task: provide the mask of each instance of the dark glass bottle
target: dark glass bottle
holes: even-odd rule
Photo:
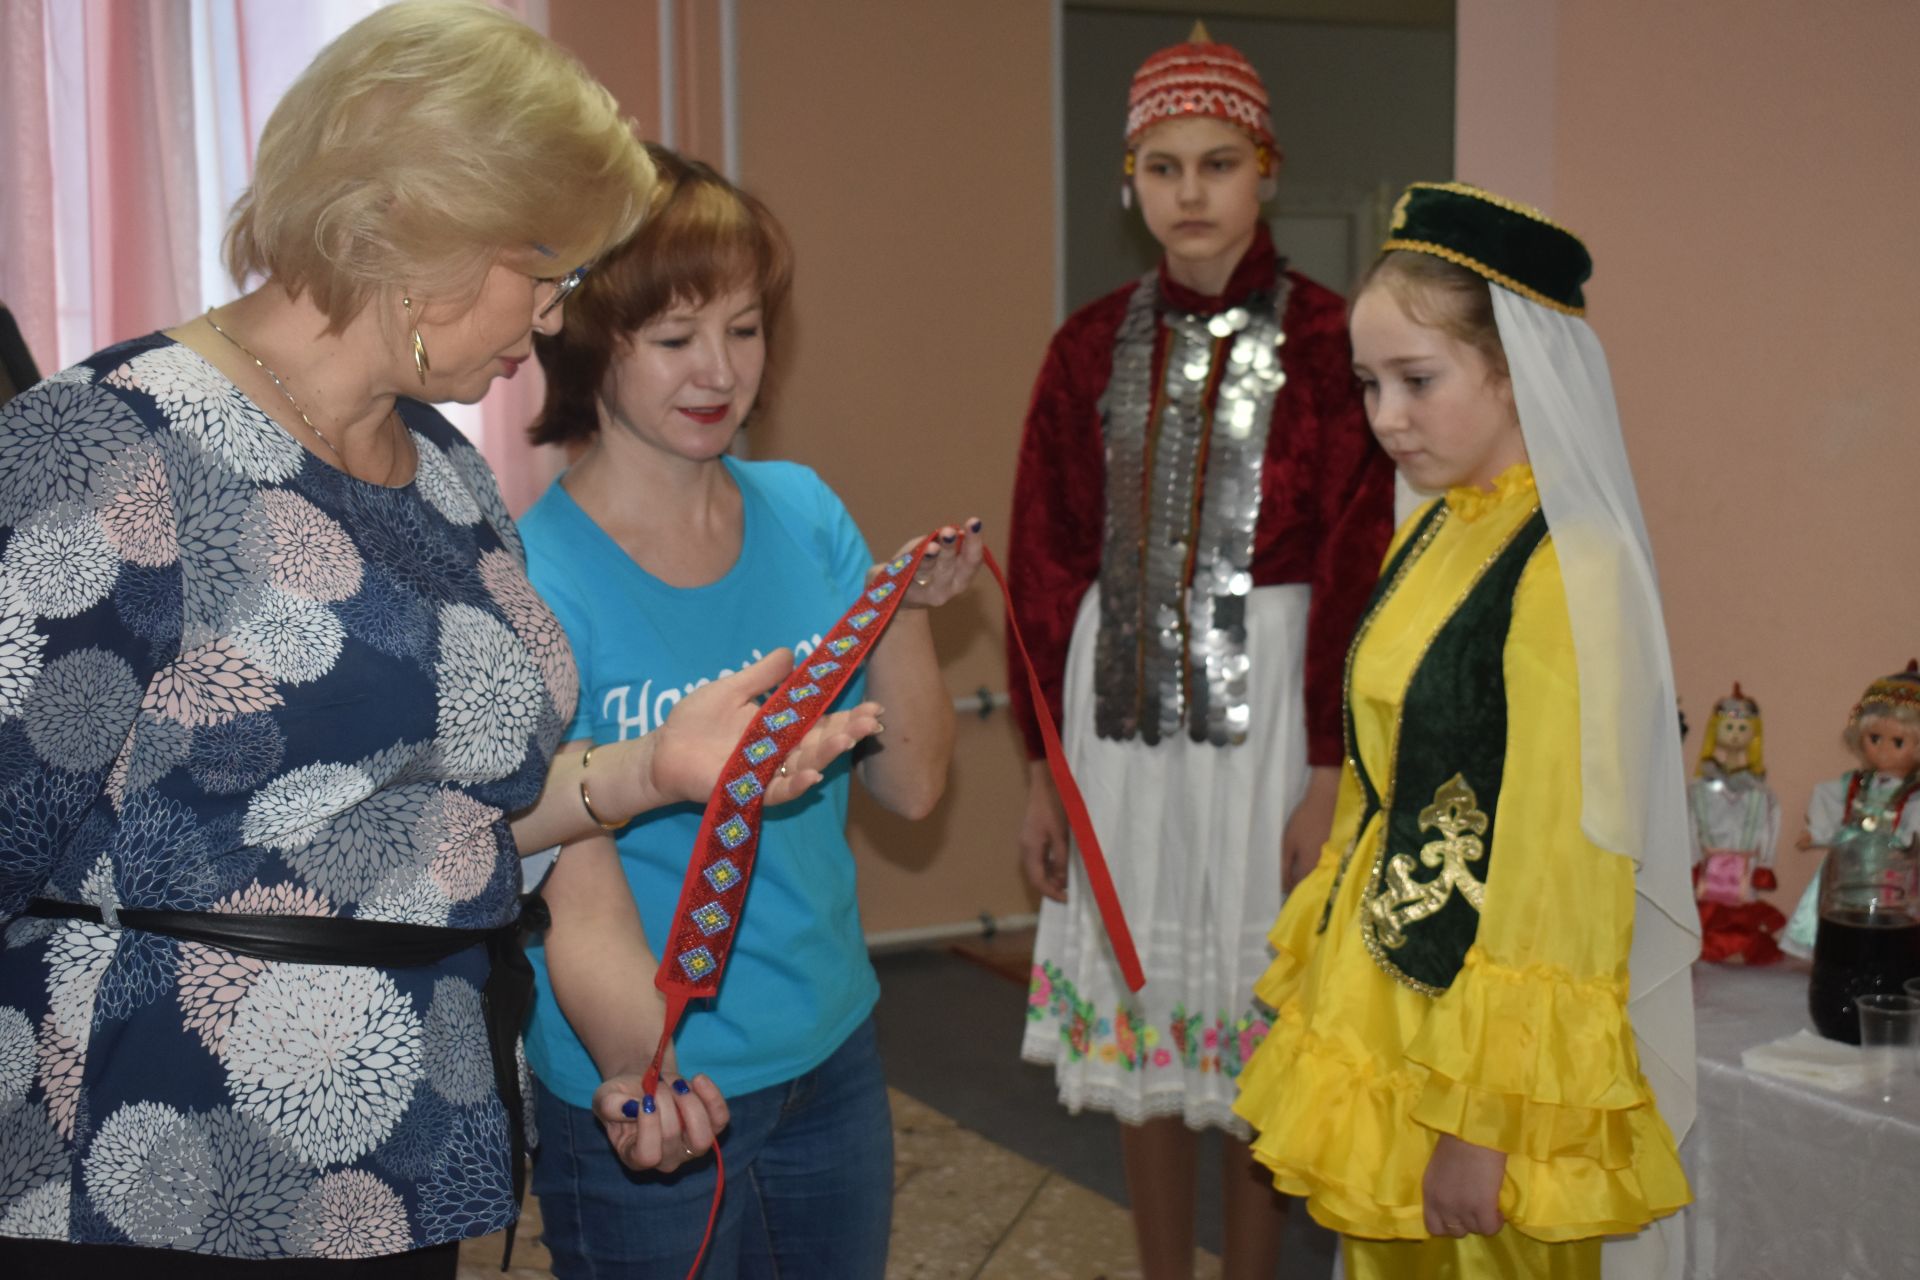
[[[1809,992],[1809,1009],[1815,1029],[1828,1038],[1852,1044],[1861,1042],[1855,996],[1873,993],[1899,994],[1907,978],[1920,977],[1920,922],[1903,913],[1823,912],[1819,920]]]
[[[1849,803],[1849,818],[1832,843],[1821,872],[1820,912],[1809,992],[1809,1009],[1816,1030],[1831,1039],[1857,1044],[1860,1036],[1855,996],[1872,993],[1899,994],[1906,979],[1920,976],[1920,856],[1912,845],[1899,843],[1898,814],[1881,807]]]

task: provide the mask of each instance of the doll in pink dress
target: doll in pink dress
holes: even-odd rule
[[[1767,964],[1780,958],[1777,935],[1787,919],[1757,893],[1777,887],[1773,866],[1780,828],[1778,799],[1765,781],[1762,720],[1759,705],[1735,684],[1731,694],[1717,702],[1708,723],[1694,780],[1689,785],[1689,801],[1698,848],[1694,882],[1702,926],[1702,960]]]

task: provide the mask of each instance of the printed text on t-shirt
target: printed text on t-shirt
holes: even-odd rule
[[[712,677],[705,677],[681,686],[666,686],[655,692],[653,678],[649,677],[640,684],[636,697],[632,683],[609,687],[601,698],[600,717],[618,726],[618,740],[642,736],[658,728],[681,698],[716,679],[733,675],[741,668],[724,667]],[[796,642],[793,646],[796,663],[804,661],[822,643],[823,637],[817,632],[809,639]],[[766,655],[756,646],[741,667],[760,660]]]

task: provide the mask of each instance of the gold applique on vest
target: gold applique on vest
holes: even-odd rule
[[[1441,870],[1437,877],[1423,882],[1414,880],[1415,856],[1403,853],[1391,857],[1377,886],[1368,893],[1363,907],[1369,939],[1390,950],[1405,945],[1404,926],[1436,914],[1456,891],[1477,911],[1483,908],[1484,883],[1475,876],[1469,864],[1483,860],[1485,853],[1482,838],[1490,825],[1464,775],[1458,774],[1437,790],[1432,804],[1423,809],[1418,819],[1422,830],[1438,830],[1443,837],[1425,844],[1418,853],[1420,865]]]

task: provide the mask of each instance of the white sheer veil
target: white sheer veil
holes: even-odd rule
[[[1677,1142],[1688,1133],[1695,1115],[1695,1049],[1690,967],[1699,950],[1699,920],[1690,878],[1691,841],[1672,666],[1650,545],[1627,456],[1608,367],[1600,342],[1586,322],[1490,284],[1499,332],[1511,372],[1522,431],[1565,584],[1579,675],[1584,832],[1596,845],[1635,861],[1637,894],[1629,1007],[1642,1068]],[[1677,1215],[1618,1249],[1608,1244],[1607,1276],[1677,1277],[1682,1260]]]

